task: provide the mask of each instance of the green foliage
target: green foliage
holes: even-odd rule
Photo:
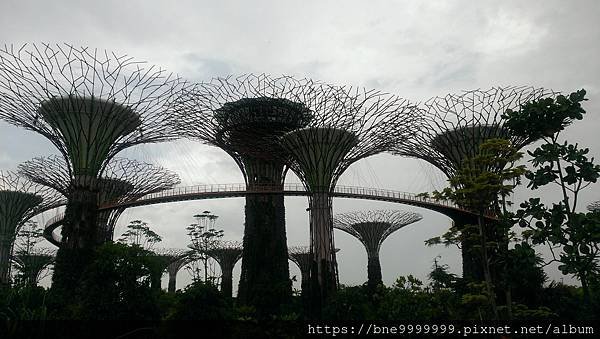
[[[217,320],[232,319],[233,315],[232,305],[227,300],[219,291],[216,286],[208,282],[198,281],[194,281],[191,285],[187,286],[183,291],[178,291],[176,295],[177,303],[173,312],[168,319],[175,320]]]
[[[519,111],[508,111],[505,115],[507,125],[516,134],[533,140],[539,138],[543,139],[544,143],[533,151],[527,152],[532,158],[533,171],[526,174],[529,187],[534,190],[549,184],[557,184],[563,197],[558,203],[554,203],[549,207],[540,202],[540,198],[532,198],[520,205],[521,209],[517,213],[520,226],[527,229],[524,233],[534,244],[547,243],[552,250],[558,245],[562,251],[557,255],[553,252],[553,260],[560,263],[559,268],[563,274],[574,274],[582,283],[585,301],[590,302],[589,287],[590,278],[599,273],[598,259],[600,258],[600,249],[598,245],[600,238],[600,218],[593,213],[585,213],[577,212],[577,203],[580,192],[600,178],[600,165],[594,164],[593,159],[588,159],[589,148],[580,149],[577,144],[558,143],[560,132],[575,120],[581,120],[586,111],[580,105],[585,99],[586,90],[580,90],[568,96],[559,96],[555,99],[549,98],[536,101],[523,105]]]
[[[79,304],[75,305],[73,317],[79,319],[116,320],[120,319],[143,320],[160,319],[160,311],[158,307],[158,293],[150,287],[150,266],[150,252],[138,246],[129,246],[117,243],[107,243],[98,248],[94,261],[89,266],[83,275],[82,284],[77,294],[81,297]]]
[[[520,110],[516,111],[508,109],[503,116],[505,120],[505,127],[509,128],[514,135],[525,137],[532,141],[537,139],[551,137],[563,130],[575,120],[581,120],[585,112],[581,106],[581,102],[585,100],[586,91],[582,89],[576,92],[572,93],[567,97],[563,95],[559,95],[556,99],[550,98],[545,98],[527,103],[521,106]]]

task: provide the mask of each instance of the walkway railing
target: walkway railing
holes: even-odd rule
[[[282,192],[288,195],[308,195],[310,194],[301,183],[288,183],[283,185],[254,185],[247,191],[245,182],[237,184],[216,184],[179,187],[172,189],[146,195],[135,199],[125,200],[109,203],[100,207],[104,209],[121,207],[130,207],[154,203],[183,200],[188,200],[190,196],[194,196],[206,194],[216,196],[240,196],[248,194],[273,193],[278,193]],[[401,200],[418,203],[425,205],[442,206],[462,210],[460,207],[450,201],[444,200],[439,201],[431,198],[411,193],[391,190],[362,187],[338,185],[333,189],[332,196],[348,196],[366,198],[370,198],[376,200]]]

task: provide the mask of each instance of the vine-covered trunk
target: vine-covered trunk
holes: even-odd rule
[[[488,297],[490,301],[495,322],[499,319],[498,314],[496,303],[496,295],[494,291],[493,284],[490,267],[490,263],[488,255],[487,245],[486,232],[484,228],[483,215],[480,215],[478,218],[479,236],[480,235],[481,242],[480,244],[482,249],[481,252],[482,256],[481,258]]]
[[[79,287],[81,278],[87,267],[93,260],[95,250],[98,244],[97,217],[98,212],[97,205],[97,193],[89,189],[74,189],[70,195],[67,204],[62,232],[63,239],[62,244],[57,253],[53,277],[53,288],[61,290],[65,293],[71,293]]]
[[[241,274],[238,292],[238,299],[241,304],[255,307],[258,317],[266,316],[279,313],[281,306],[288,303],[291,299],[291,283],[289,276],[287,245],[285,227],[285,211],[283,194],[246,195],[245,218],[245,227],[243,243]]]
[[[312,194],[310,202],[310,228],[312,264],[311,265],[311,299],[313,303],[313,314],[318,315],[327,297],[337,290],[337,268],[333,235],[332,209],[331,200],[328,193],[324,192],[316,192]]]
[[[1,234],[0,239],[0,286],[5,285],[10,285],[10,254],[11,256],[13,242],[5,236]]]
[[[382,284],[382,276],[380,260],[378,253],[377,255],[372,255],[368,257],[368,286],[373,287],[378,286],[376,285]]]

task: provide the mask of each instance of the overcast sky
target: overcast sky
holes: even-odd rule
[[[335,84],[375,88],[417,101],[425,100],[432,96],[494,86],[525,85],[550,88],[568,93],[581,88],[587,89],[586,119],[571,126],[565,135],[569,141],[590,147],[592,156],[600,158],[599,118],[600,102],[600,20],[600,2],[596,1],[229,1],[45,1],[3,0],[0,4],[0,42],[19,45],[26,42],[64,42],[114,51],[159,65],[194,81],[208,80],[213,77],[253,72],[312,78]],[[423,241],[448,229],[451,221],[442,215],[417,208],[382,202],[334,199],[334,213],[368,209],[404,209],[423,213],[423,220],[396,232],[384,243],[381,253],[384,282],[389,285],[400,275],[412,274],[423,279],[431,269],[433,258],[440,255],[453,272],[460,274],[460,253],[456,248],[425,247]],[[185,226],[193,222],[192,215],[207,210],[221,216],[217,224],[230,240],[242,240],[244,198],[183,202],[127,210],[120,220],[119,235],[130,220],[139,218],[149,222],[164,239],[164,247],[186,247]],[[179,141],[167,144],[134,147],[120,154],[165,166],[179,173],[185,184],[244,182],[234,162],[223,151],[194,142]],[[435,168],[420,161],[380,154],[355,164],[343,175],[340,184],[386,188],[417,193],[441,188],[445,179]],[[35,134],[0,122],[0,169],[14,169],[20,162],[57,152],[47,140]],[[336,230],[340,281],[345,284],[358,284],[366,281],[366,254],[358,241]],[[288,246],[308,243],[307,199],[303,197],[286,198]],[[514,197],[517,202],[540,193],[546,201],[556,200],[554,191],[531,192],[521,189]],[[581,208],[600,197],[599,185],[594,185],[583,193]],[[551,277],[558,280],[562,277],[553,265],[546,269]],[[179,288],[188,281],[186,272],[179,274]],[[292,275],[298,275],[298,269],[290,263]],[[288,175],[288,182],[299,181],[292,175]],[[41,221],[53,216],[48,212]]]

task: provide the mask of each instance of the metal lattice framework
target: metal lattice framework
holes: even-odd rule
[[[101,50],[62,44],[34,44],[17,47],[8,44],[0,49],[0,119],[43,135],[56,146],[67,162],[69,176],[76,179],[71,183],[78,189],[70,195],[66,215],[66,242],[69,248],[86,248],[95,246],[96,197],[93,192],[109,161],[120,151],[137,144],[158,142],[176,138],[177,133],[170,103],[172,98],[177,97],[185,84],[182,79],[154,66],[150,66],[131,57]]]
[[[498,138],[509,139],[515,148],[520,149],[532,141],[511,134],[505,126],[501,116],[509,109],[518,110],[522,104],[548,96],[557,94],[544,88],[518,87],[512,87],[494,87],[488,90],[475,90],[467,91],[457,94],[449,94],[443,97],[434,97],[423,104],[425,112],[424,117],[424,123],[417,134],[407,143],[399,144],[393,153],[400,155],[413,157],[425,160],[438,168],[448,177],[456,175],[466,159],[471,158],[478,154],[480,145],[487,139]]]
[[[216,78],[210,82],[199,84],[181,98],[177,111],[182,115],[180,128],[190,137],[221,148],[232,157],[242,172],[248,189],[265,184],[282,186],[288,167],[289,156],[278,142],[278,138],[289,132],[305,127],[312,118],[314,110],[327,110],[329,92],[340,90],[306,79],[297,79],[287,76],[276,77],[249,74],[238,77]],[[246,197],[246,215],[243,245],[243,258],[238,297],[242,303],[254,306],[261,313],[271,313],[291,296],[285,228],[285,211],[283,194],[265,194]]]
[[[172,188],[181,182],[178,175],[161,167],[125,158],[113,158],[108,164],[102,177],[97,180],[98,204],[102,205],[111,202],[134,201],[148,194],[160,192]],[[18,165],[19,173],[33,182],[55,189],[66,197],[70,196],[75,178],[69,175],[68,167],[63,158],[59,156],[38,157]],[[100,211],[97,218],[99,238],[104,241],[112,241],[117,220],[126,208],[120,207],[113,209]]]
[[[10,257],[17,234],[22,225],[28,220],[37,214],[49,209],[56,207],[62,204],[59,194],[52,189],[37,184],[26,179],[13,172],[7,171],[0,171],[0,283],[8,284],[10,273]]]
[[[23,276],[25,280],[29,285],[34,286],[43,278],[42,272],[51,265],[53,264],[56,254],[56,250],[49,248],[33,248],[31,252],[19,251],[13,255],[13,261],[17,269]]]
[[[236,241],[219,241],[219,242],[206,251],[204,252],[218,262],[221,269],[222,276],[221,277],[221,290],[224,295],[228,297],[232,297],[233,270],[236,263],[242,256],[243,247],[241,243]]]
[[[412,212],[393,210],[374,210],[370,211],[359,211],[337,214],[334,219],[334,227],[347,233],[358,239],[364,246],[366,250],[368,259],[368,281],[369,285],[374,286],[382,283],[382,279],[381,266],[379,256],[381,246],[384,240],[390,235],[401,228],[416,222],[422,219],[422,215]]]
[[[600,201],[596,201],[591,203],[587,206],[587,210],[591,212],[600,212]]]
[[[322,110],[314,110],[312,119],[307,127],[286,134],[278,140],[282,146],[292,157],[291,168],[298,176],[311,194],[309,197],[311,250],[313,254],[313,266],[310,278],[316,280],[322,302],[329,292],[337,288],[337,267],[334,248],[331,194],[339,178],[350,165],[359,160],[386,151],[390,151],[411,138],[420,125],[421,115],[418,108],[405,99],[371,90],[355,88],[343,88],[343,94],[332,92],[334,96],[324,99],[331,102]]]

